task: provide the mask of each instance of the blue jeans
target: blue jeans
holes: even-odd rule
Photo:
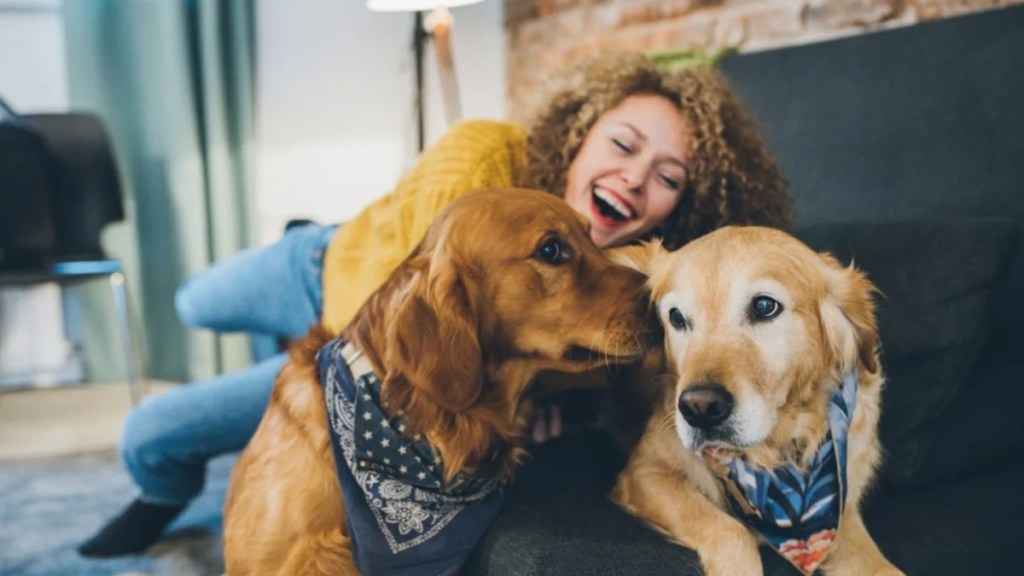
[[[286,355],[281,352],[246,369],[178,387],[147,399],[128,415],[119,448],[123,462],[147,501],[168,504],[184,504],[199,494],[203,486],[207,461],[215,456],[242,450],[254,433],[265,410],[276,375],[286,361]],[[276,335],[292,338],[305,334],[311,324],[319,320],[322,301],[322,266],[324,253],[337,227],[309,225],[289,230],[281,240],[268,247],[244,251],[188,279],[177,291],[175,302],[177,313],[185,324],[221,331],[240,331]]]

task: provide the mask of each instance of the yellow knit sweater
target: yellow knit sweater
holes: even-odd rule
[[[342,331],[367,298],[378,288],[417,245],[440,210],[454,199],[475,189],[519,185],[525,181],[527,169],[526,138],[524,131],[516,125],[504,122],[475,120],[458,123],[436,144],[422,153],[413,169],[401,179],[394,190],[365,209],[354,219],[341,226],[328,247],[323,269],[323,323],[332,331]]]

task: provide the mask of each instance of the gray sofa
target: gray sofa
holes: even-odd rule
[[[864,504],[867,525],[885,554],[910,575],[1021,574],[1024,566],[1024,417],[1024,252],[1021,233],[1024,220],[1024,5],[818,44],[732,57],[723,70],[749,105],[792,184],[796,201],[797,235],[816,248],[829,250],[865,269],[887,296],[878,302],[884,364],[889,378],[883,399],[881,435],[886,454],[879,485]],[[605,497],[625,459],[600,432],[574,434],[539,447],[511,489],[504,510],[472,557],[466,573],[492,576],[563,575],[701,574],[696,554],[666,540],[616,508]],[[767,575],[799,574],[770,551],[761,551]]]

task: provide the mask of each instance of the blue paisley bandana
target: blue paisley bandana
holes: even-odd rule
[[[711,448],[703,450],[704,458],[724,486],[727,499],[734,513],[751,528],[762,535],[779,553],[803,573],[809,575],[825,560],[834,541],[845,502],[847,459],[847,437],[856,402],[857,386],[856,371],[845,375],[832,397],[828,413],[829,431],[805,472],[791,464],[768,470],[755,468],[739,457]]]
[[[331,441],[336,468],[344,499],[354,559],[363,575],[446,575],[456,573],[498,512],[502,499],[501,482],[496,478],[482,478],[459,474],[448,483],[444,482],[442,461],[436,450],[420,435],[410,438],[405,435],[405,418],[400,415],[390,416],[381,408],[381,384],[368,362],[354,346],[335,338],[318,352],[319,376],[324,390]]]

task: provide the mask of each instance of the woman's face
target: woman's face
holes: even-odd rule
[[[568,170],[565,199],[572,208],[587,217],[591,224],[591,239],[601,248],[622,244],[646,234],[660,224],[673,211],[687,184],[686,155],[690,149],[690,131],[679,109],[668,99],[655,95],[633,95],[600,117],[588,134]]]

